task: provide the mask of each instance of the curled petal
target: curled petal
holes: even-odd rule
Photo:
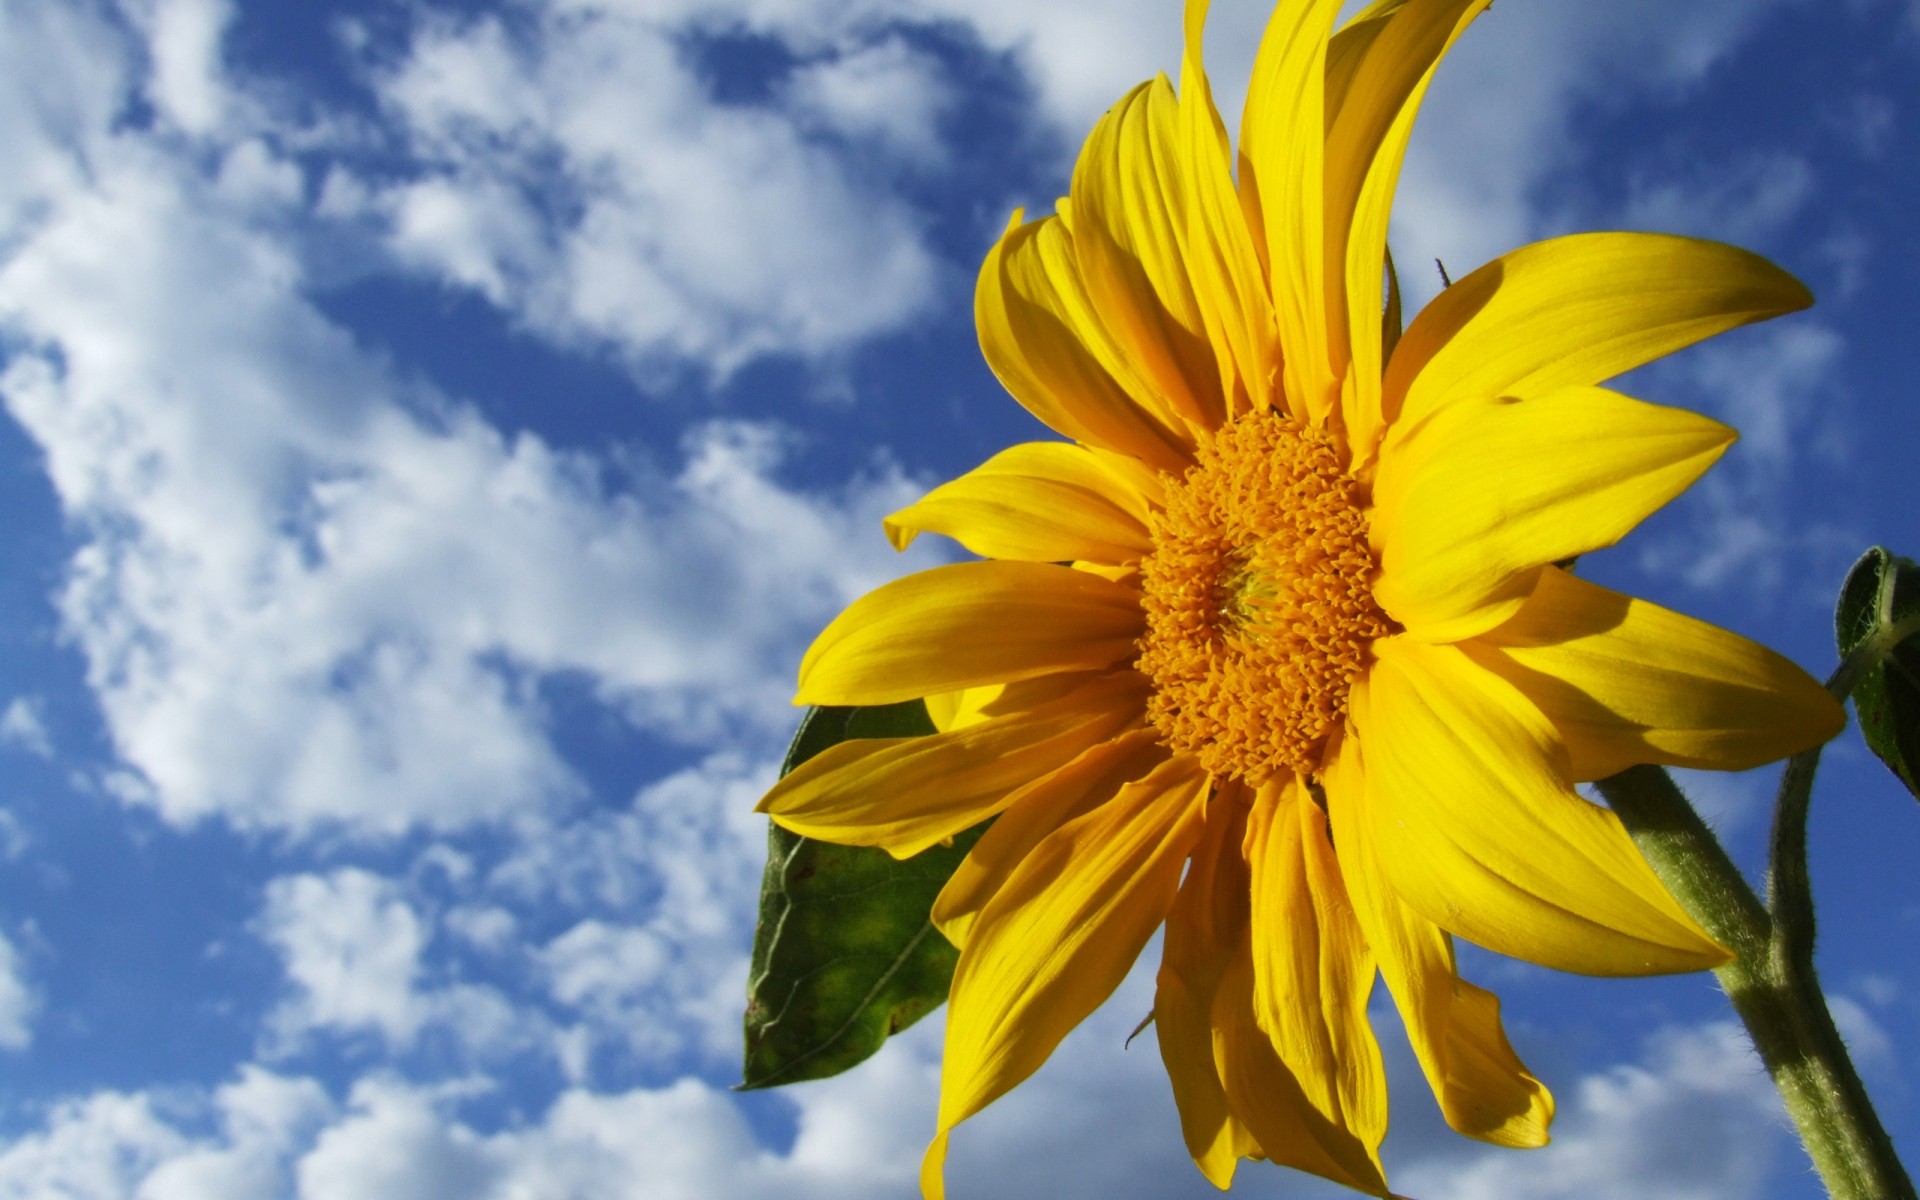
[[[936,731],[944,733],[986,720],[991,715],[985,710],[1004,695],[1008,685],[995,684],[930,695],[923,699],[930,720]]]
[[[1269,277],[1284,360],[1285,390],[1290,408],[1316,423],[1324,421],[1337,400],[1338,384],[1328,342],[1325,231],[1323,215],[1325,63],[1329,34],[1341,6],[1339,0],[1304,0],[1277,6],[1257,51],[1241,126],[1242,200],[1264,238]]]
[[[1068,227],[1058,215],[1023,225],[1019,214],[985,259],[976,287],[975,317],[983,355],[1004,386],[1032,414],[1065,437],[1137,458],[1160,470],[1179,472],[1189,462],[1192,440],[1182,420],[1158,402],[1119,351],[1091,305]]]
[[[1326,150],[1326,245],[1331,346],[1344,371],[1343,420],[1357,464],[1368,460],[1382,428],[1380,381],[1383,362],[1383,277],[1389,216],[1404,155],[1424,93],[1441,55],[1492,0],[1424,0],[1414,3],[1375,5],[1342,32],[1359,45],[1341,46],[1339,68],[1329,59],[1329,120]]]
[[[1152,546],[1147,527],[1149,504],[1129,476],[1111,467],[1112,458],[1072,443],[1038,442],[1013,446],[885,519],[885,530],[896,549],[904,550],[920,531],[944,534],[982,557],[1052,564],[1080,560],[1117,564],[1137,560]]]
[[[1329,129],[1336,122],[1353,88],[1354,79],[1372,44],[1386,29],[1392,17],[1407,4],[1407,0],[1374,0],[1338,28],[1329,42],[1325,66],[1325,103]]]
[[[1185,17],[1186,37],[1179,92],[1181,152],[1180,161],[1190,196],[1186,253],[1199,310],[1218,365],[1225,417],[1267,409],[1273,402],[1274,375],[1279,362],[1276,325],[1260,250],[1243,214],[1233,179],[1233,153],[1202,64],[1202,36],[1209,0],[1188,0]]]
[[[1153,1011],[1156,1037],[1172,1086],[1188,1151],[1207,1180],[1223,1190],[1231,1184],[1239,1158],[1263,1153],[1247,1127],[1232,1111],[1216,1064],[1212,1015],[1219,984],[1244,939],[1249,915],[1250,882],[1241,850],[1248,806],[1240,784],[1220,783],[1207,807],[1204,830],[1167,919]]]
[[[1365,1010],[1375,975],[1375,962],[1346,893],[1327,828],[1326,815],[1292,779],[1262,786],[1255,800],[1245,839],[1251,878],[1251,942],[1254,964],[1256,1017],[1310,1105],[1330,1121],[1374,1147],[1385,1134],[1387,1116],[1384,1065]]]
[[[1165,406],[1199,429],[1216,428],[1224,418],[1223,393],[1187,255],[1192,203],[1180,135],[1179,104],[1164,76],[1136,88],[1104,115],[1090,135],[1076,165],[1072,183],[1074,242],[1088,295],[1106,327],[1127,350],[1135,370]]]
[[[1029,854],[979,915],[955,971],[949,1008],[937,1132],[923,1163],[921,1186],[930,1200],[944,1195],[943,1168],[949,1131],[1037,1070],[1064,1036],[1116,988],[1173,902],[1184,862],[1199,834],[1208,778],[1188,759],[1175,757],[1104,804],[1057,829]]]
[[[1378,1153],[1378,1142],[1329,1120],[1309,1100],[1255,1017],[1253,952],[1250,937],[1243,933],[1215,992],[1212,1019],[1217,1070],[1231,1110],[1272,1162],[1306,1171],[1374,1196],[1388,1195]]]

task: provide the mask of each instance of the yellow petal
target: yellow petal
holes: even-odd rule
[[[1251,942],[1255,973],[1256,1017],[1310,1104],[1330,1121],[1375,1147],[1385,1134],[1387,1115],[1384,1065],[1365,1011],[1376,967],[1343,886],[1322,811],[1291,778],[1260,788],[1248,823],[1246,851],[1251,873]]]
[[[950,1134],[943,1130],[933,1138],[923,1158],[920,1176],[920,1184],[924,1200],[945,1200],[944,1175],[944,1166],[950,1144]]]
[[[1111,497],[1130,513],[1145,522],[1151,512],[1164,508],[1167,476],[1135,457],[1095,447],[1087,447],[1095,460],[1110,474],[1118,478],[1125,485]]]
[[[908,857],[987,818],[1009,803],[1016,789],[1053,771],[1140,720],[1146,694],[1138,676],[1128,672],[1119,678],[1101,677],[1035,708],[970,724],[950,732],[910,738],[849,740],[826,749],[779,780],[757,807],[783,827],[802,835],[840,843],[881,846],[897,857]]]
[[[1612,591],[1549,566],[1517,617],[1463,647],[1475,660],[1514,684],[1548,715],[1568,745],[1573,779],[1598,779],[1644,762],[1741,771],[1804,750],[1839,733],[1845,713],[1824,687],[1790,661],[1763,646],[1712,625]]]
[[[1187,238],[1187,266],[1218,369],[1226,416],[1270,406],[1278,355],[1277,330],[1259,249],[1243,214],[1233,180],[1233,153],[1224,125],[1215,106],[1202,60],[1203,31],[1209,0],[1188,0],[1185,18],[1185,47],[1179,92],[1181,161],[1190,198]]]
[[[1215,1062],[1212,1011],[1218,986],[1245,934],[1249,910],[1250,882],[1241,850],[1248,804],[1238,783],[1220,783],[1207,806],[1205,827],[1167,919],[1153,1011],[1155,1032],[1172,1087],[1188,1150],[1206,1179],[1223,1190],[1230,1186],[1239,1158],[1262,1153],[1248,1129],[1232,1112]]]
[[[1090,682],[1086,673],[1050,675],[1004,684],[994,684],[929,695],[923,699],[931,723],[937,732],[949,732],[996,717],[1011,715],[1036,709]]]
[[[1347,368],[1342,396],[1343,418],[1357,464],[1368,460],[1383,424],[1380,406],[1384,262],[1389,218],[1398,177],[1419,106],[1436,64],[1459,35],[1492,0],[1435,0],[1398,5],[1358,25],[1369,34],[1359,52],[1344,54],[1340,72],[1352,71],[1327,131],[1325,184],[1327,256],[1330,334],[1336,369]]]
[[[1264,235],[1271,290],[1285,359],[1283,366],[1288,407],[1316,423],[1323,421],[1337,400],[1337,379],[1329,357],[1323,209],[1324,65],[1329,35],[1341,0],[1301,0],[1277,6],[1257,51],[1241,126],[1241,193]]]
[[[1452,641],[1480,633],[1514,614],[1531,591],[1540,566],[1611,545],[1704,473],[1736,437],[1732,430],[1698,414],[1643,403],[1600,388],[1568,387],[1525,401],[1476,400],[1451,405],[1404,438],[1395,433],[1382,448],[1371,533],[1382,564],[1375,597],[1386,611],[1421,640]]]
[[[885,519],[885,529],[895,548],[904,550],[921,531],[948,535],[974,553],[989,558],[1052,563],[1085,560],[1114,564],[1136,560],[1152,547],[1147,527],[1148,503],[1119,472],[1107,468],[1111,458],[1099,456],[1086,447],[1064,442],[1036,442],[1013,446]]]
[[[1325,100],[1328,129],[1332,128],[1352,90],[1353,81],[1372,43],[1385,29],[1391,18],[1408,0],[1375,0],[1342,25],[1330,39],[1325,66]]]
[[[1547,1144],[1555,1107],[1552,1095],[1521,1063],[1506,1036],[1500,1015],[1500,1001],[1494,994],[1456,976],[1448,1045],[1448,1072],[1444,1087],[1446,1116],[1453,1129],[1491,1143],[1516,1148],[1533,1148]]]
[[[985,707],[1003,694],[1007,685],[996,684],[931,695],[923,698],[929,718],[936,731],[944,733],[989,719]]]
[[[890,582],[855,601],[825,628],[802,659],[796,704],[874,705],[1062,672],[1102,669],[1131,658],[1143,626],[1137,591],[1091,574],[1052,564],[987,561],[940,566]]]
[[[1564,753],[1545,717],[1514,687],[1468,660],[1458,649],[1393,637],[1375,643],[1377,660],[1368,680],[1350,698],[1366,761],[1364,812],[1384,876],[1405,903],[1441,927],[1496,951],[1561,970],[1600,975],[1643,975],[1702,969],[1726,961],[1728,955],[1691,921],[1655,878],[1614,814],[1575,795],[1564,777]]]
[[[1024,225],[1016,211],[1013,222],[984,260],[976,289],[975,318],[984,357],[1007,390],[1037,418],[1066,437],[1141,459],[1159,470],[1178,473],[1188,466],[1192,440],[1178,416],[1160,407],[1098,320],[1088,298],[1068,228],[1057,215]]]
[[[1446,288],[1418,315],[1397,346],[1384,380],[1382,404],[1387,421],[1413,424],[1455,399],[1537,395],[1562,386],[1596,384],[1727,329],[1807,307],[1812,297],[1798,281],[1758,255],[1716,242],[1645,233],[1584,233],[1536,243],[1507,254]]]
[[[1213,1015],[1216,1066],[1232,1111],[1271,1161],[1318,1175],[1374,1196],[1388,1195],[1376,1143],[1328,1120],[1308,1099],[1255,1017],[1253,953],[1249,934],[1243,931],[1215,993]]]
[[[936,899],[930,914],[933,922],[955,947],[965,947],[975,918],[1035,847],[1062,825],[1114,797],[1121,788],[1144,777],[1168,757],[1153,729],[1138,729],[1092,746],[1066,765],[1024,785],[1007,798],[1004,811],[963,860]]]
[[[1366,799],[1362,749],[1357,739],[1346,738],[1323,780],[1341,872],[1358,919],[1404,1021],[1415,1054],[1450,1126],[1463,1134],[1501,1145],[1525,1147],[1545,1145],[1553,1112],[1553,1098],[1514,1053],[1501,1025],[1497,998],[1458,978],[1451,939],[1446,933],[1402,903],[1380,871],[1367,822],[1361,818]]]
[[[1061,1039],[1117,987],[1173,901],[1184,862],[1199,833],[1207,777],[1190,759],[1170,759],[1141,781],[1124,787],[1113,799],[1059,828],[1028,855],[983,911],[957,964],[951,989],[935,1150],[942,1152],[947,1132],[1037,1070]]]
[[[1071,186],[1073,242],[1088,296],[1104,325],[1161,402],[1200,429],[1216,428],[1224,419],[1223,392],[1185,256],[1191,204],[1179,135],[1179,105],[1165,77],[1138,86],[1107,111],[1091,132],[1076,164]]]

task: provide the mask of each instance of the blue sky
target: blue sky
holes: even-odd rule
[[[879,517],[1037,428],[979,362],[970,322],[973,271],[1012,207],[1050,205],[1092,118],[1135,81],[1178,64],[1173,0],[607,0],[273,3],[234,0],[0,0],[0,546],[0,1197],[272,1198],[906,1197],[933,1119],[940,1020],[930,1018],[851,1075],[774,1094],[730,1093],[764,826],[751,812],[792,729],[791,676],[808,636],[855,594],[951,551],[887,549]],[[1583,228],[1648,228],[1723,237],[1772,255],[1813,287],[1818,307],[1637,372],[1624,389],[1720,416],[1745,435],[1716,472],[1619,548],[1582,563],[1595,577],[1764,639],[1823,676],[1831,665],[1830,600],[1850,560],[1872,542],[1920,553],[1909,462],[1920,437],[1912,280],[1920,276],[1920,6],[1908,0],[1501,1],[1441,69],[1405,171],[1393,242],[1414,299],[1522,241]],[[1398,1189],[1426,1198],[1818,1195],[1710,978],[1594,982],[1473,954],[1471,971],[1503,994],[1514,1040],[1560,1096],[1555,1146],[1532,1154],[1488,1150],[1445,1133],[1388,1012],[1380,1014],[1397,1087],[1388,1159]],[[1849,736],[1829,756],[1813,818],[1822,969],[1865,1074],[1910,1162],[1919,1161],[1920,810]],[[1150,1046],[1120,1047],[1150,995],[1140,971],[1036,1078],[956,1136],[950,1175],[960,1196],[1211,1195],[1181,1152],[1165,1082]],[[1763,839],[1772,773],[1687,781],[1749,868]],[[1265,7],[1221,0],[1208,37],[1224,108],[1235,110]],[[1239,1187],[1250,1195],[1327,1195],[1302,1177],[1254,1164]]]

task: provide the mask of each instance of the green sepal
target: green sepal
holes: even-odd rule
[[[1920,799],[1920,638],[1907,637],[1863,673],[1851,693],[1862,734],[1870,749],[1899,777],[1911,793]],[[1920,569],[1913,561],[1874,546],[1854,565],[1843,584],[1836,610],[1836,638],[1843,661],[1864,643],[1920,612]]]
[[[906,1028],[946,1000],[958,952],[929,920],[933,901],[985,827],[981,825],[907,860],[897,860],[881,849],[840,845],[803,837],[772,824],[748,984],[742,1089],[770,1087],[838,1074],[875,1053],[889,1036]],[[852,738],[893,738],[925,735],[934,731],[922,701],[874,707],[819,707],[808,710],[783,765],[782,776],[831,746]]]

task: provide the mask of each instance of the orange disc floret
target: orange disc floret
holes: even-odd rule
[[[1194,465],[1168,487],[1166,505],[1152,520],[1153,549],[1140,566],[1146,624],[1138,666],[1155,685],[1147,716],[1171,748],[1194,755],[1215,777],[1236,777],[1256,785],[1284,769],[1306,774],[1318,769],[1327,737],[1345,717],[1348,692],[1366,668],[1371,642],[1396,628],[1372,598],[1376,569],[1369,544],[1364,488],[1346,472],[1337,440],[1325,432],[1269,410],[1251,413],[1220,428],[1196,450]]]

